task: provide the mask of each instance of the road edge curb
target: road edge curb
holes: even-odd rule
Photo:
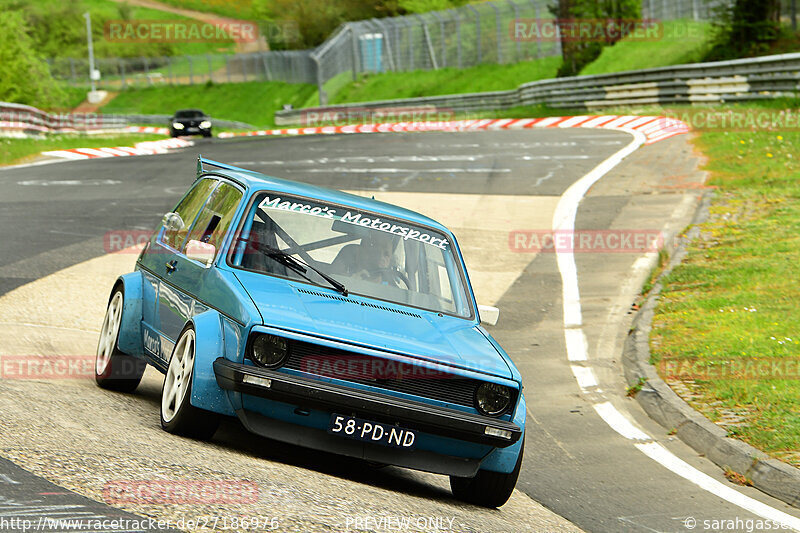
[[[689,230],[676,245],[665,248],[670,258],[669,264],[659,276],[645,302],[635,316],[624,342],[622,358],[625,381],[629,387],[641,387],[634,397],[649,416],[695,450],[723,469],[728,469],[741,474],[750,480],[755,488],[792,506],[800,508],[800,469],[770,457],[762,451],[742,441],[729,437],[724,429],[711,421],[693,408],[675,393],[661,378],[650,361],[649,339],[654,313],[662,287],[661,279],[681,263],[686,254],[686,246],[700,235],[698,225],[707,219],[713,193],[706,191],[699,202]]]

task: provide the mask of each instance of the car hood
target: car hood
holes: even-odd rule
[[[389,303],[354,295],[345,297],[323,288],[238,269],[235,274],[256,305],[265,325],[392,352],[505,378],[512,379],[512,374],[506,362],[472,321]]]

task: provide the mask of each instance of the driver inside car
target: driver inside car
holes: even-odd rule
[[[380,231],[369,231],[361,240],[360,244],[351,244],[344,247],[338,254],[332,264],[333,270],[338,273],[372,282],[397,286],[398,280],[395,254],[400,238]]]

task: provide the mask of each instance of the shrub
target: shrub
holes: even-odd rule
[[[52,77],[47,64],[43,58],[34,51],[34,44],[29,30],[21,11],[0,11],[0,26],[3,30],[0,34],[0,100],[30,105],[42,108],[51,108],[61,105],[66,96]]]

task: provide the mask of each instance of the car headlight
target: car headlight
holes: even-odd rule
[[[250,357],[257,365],[270,368],[276,368],[282,365],[288,354],[288,341],[284,338],[267,334],[259,334],[253,339],[250,352]]]
[[[207,129],[211,127],[211,122],[207,120],[203,121],[202,121],[199,126],[200,128]]]
[[[181,123],[177,122],[173,122],[172,125],[173,128],[177,130],[181,130],[184,129],[184,125]]]
[[[475,395],[475,400],[476,406],[479,412],[485,415],[492,416],[497,416],[502,414],[508,409],[511,399],[511,392],[509,388],[495,383],[483,383],[477,389]]]

